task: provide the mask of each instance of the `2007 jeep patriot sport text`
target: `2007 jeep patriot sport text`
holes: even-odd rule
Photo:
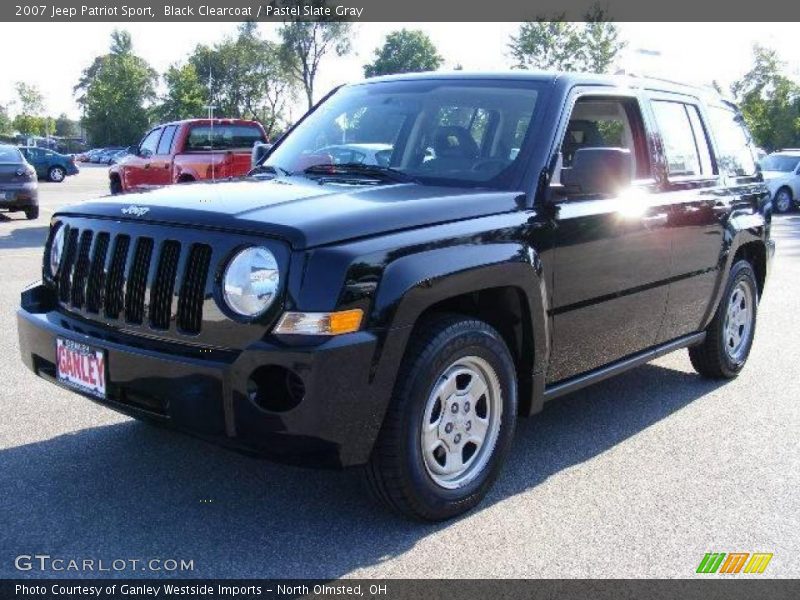
[[[491,487],[509,450],[517,416],[537,413],[547,401],[685,346],[698,373],[713,378],[735,378],[748,358],[771,255],[770,204],[746,131],[735,108],[710,92],[651,80],[564,74],[436,74],[379,78],[335,90],[281,139],[247,180],[214,184],[201,183],[79,204],[54,214],[44,256],[43,281],[24,292],[18,322],[22,360],[37,374],[127,414],[157,421],[227,444],[287,460],[335,466],[360,466],[379,499],[405,514],[431,520],[449,518],[475,506]]]

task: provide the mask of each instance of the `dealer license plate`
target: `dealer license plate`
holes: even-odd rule
[[[85,344],[66,339],[56,338],[56,363],[57,379],[62,383],[79,391],[90,394],[102,399],[106,399],[106,358],[104,350],[94,348]]]

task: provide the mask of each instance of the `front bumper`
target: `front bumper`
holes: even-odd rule
[[[125,414],[159,421],[174,428],[220,443],[287,462],[319,466],[349,466],[365,463],[368,459],[388,401],[388,394],[370,381],[377,342],[368,331],[345,335],[306,346],[287,346],[275,340],[262,340],[239,352],[189,346],[123,334],[56,311],[47,289],[39,284],[22,293],[22,305],[17,314],[21,357],[26,366],[39,376],[57,384],[55,360],[56,336],[77,341],[106,351],[107,400],[89,398]],[[298,406],[284,412],[270,412],[258,406],[247,393],[247,381],[255,369],[270,364],[290,370],[301,378],[306,391]]]

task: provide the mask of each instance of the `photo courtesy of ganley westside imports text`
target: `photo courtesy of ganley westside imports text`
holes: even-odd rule
[[[797,597],[799,366],[793,309],[800,287],[800,61],[794,45],[798,8],[770,0],[751,6],[628,3],[624,1],[437,3],[340,0],[59,2],[0,6],[0,352],[6,358],[0,408],[0,598],[215,599],[295,598],[566,597],[792,598]]]

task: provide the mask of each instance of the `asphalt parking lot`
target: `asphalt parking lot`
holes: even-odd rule
[[[3,359],[0,393],[0,577],[43,574],[14,570],[15,556],[41,553],[69,559],[186,559],[195,562],[190,577],[549,577],[692,577],[705,552],[770,552],[775,555],[763,577],[800,577],[800,329],[795,311],[800,305],[800,213],[775,218],[773,232],[779,246],[760,311],[755,345],[744,373],[727,385],[698,379],[684,350],[553,403],[537,418],[520,421],[513,450],[501,479],[480,509],[455,521],[434,526],[406,522],[373,505],[352,473],[304,470],[245,457],[184,436],[133,421],[37,379],[19,361],[15,315],[20,289],[38,278],[49,216],[61,205],[106,193],[105,168],[86,167],[63,184],[41,184],[42,217],[30,223],[20,214],[0,215],[0,355]],[[127,571],[125,577],[160,575]]]

